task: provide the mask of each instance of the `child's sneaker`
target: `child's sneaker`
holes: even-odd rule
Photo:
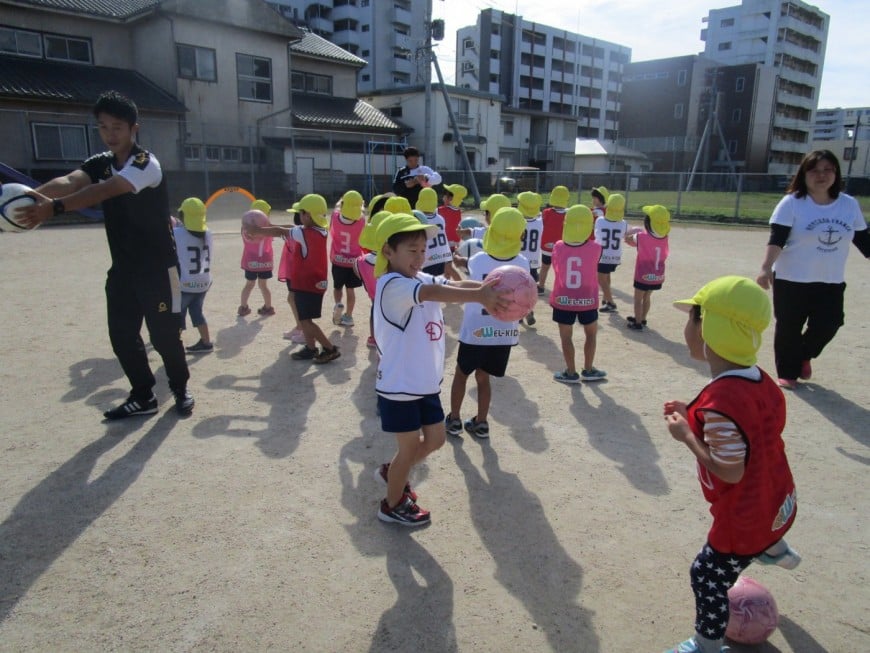
[[[264,306],[256,310],[258,314],[265,317],[267,316],[271,316],[275,315],[275,308],[271,306]]]
[[[299,344],[305,343],[305,338],[304,334],[301,329],[294,329],[289,331],[284,332],[283,337],[286,340]]]
[[[377,346],[375,338],[373,336],[369,336],[367,339],[366,343],[367,347],[372,348],[376,348]]]
[[[592,381],[599,381],[603,380],[606,376],[606,372],[593,367],[587,370],[582,370],[580,375],[583,381],[591,382]]]
[[[449,413],[445,418],[445,428],[448,435],[455,436],[460,436],[463,427],[462,422],[459,418],[455,418]]]
[[[382,499],[378,513],[378,518],[382,521],[392,523],[397,523],[403,526],[410,527],[422,526],[431,523],[431,516],[429,512],[420,507],[405,493],[397,506],[390,508],[386,499]]]
[[[672,648],[667,649],[664,653],[701,653],[701,649],[693,637],[679,644]],[[723,645],[720,649],[720,653],[728,653],[731,651],[730,647]]]
[[[646,321],[638,322],[635,317],[631,316],[626,318],[627,322],[626,326],[630,329],[637,330],[642,330],[646,323]]]
[[[193,345],[186,348],[187,353],[191,353],[200,354],[212,352],[214,348],[213,342],[205,343],[200,339],[197,343]]]
[[[756,557],[755,561],[763,565],[775,565],[788,570],[793,570],[801,563],[801,556],[789,546],[787,544],[787,549],[782,553],[775,555],[770,555],[765,552]]]
[[[333,309],[332,317],[332,321],[334,325],[340,325],[342,316],[344,312],[344,305],[341,303],[336,303]]]
[[[112,421],[122,419],[129,417],[151,415],[158,412],[158,405],[156,397],[152,394],[148,400],[139,400],[135,399],[131,396],[122,404],[103,413],[103,417],[107,420]]]
[[[798,388],[798,384],[797,380],[793,379],[778,378],[777,381],[778,386],[785,389],[794,390]]]
[[[243,317],[248,315],[252,312],[251,311],[250,307],[246,305],[240,305],[237,310],[237,312],[238,316]]]
[[[338,346],[334,346],[330,349],[321,349],[320,353],[314,357],[314,364],[323,364],[328,363],[340,357],[340,352]]]
[[[533,311],[530,311],[525,318],[526,323],[530,326],[532,326],[536,323],[536,319]]]
[[[554,373],[553,377],[556,381],[569,384],[575,384],[580,383],[580,376],[577,372],[571,373],[566,370],[564,371]]]
[[[352,315],[345,314],[341,316],[339,323],[340,326],[349,327],[354,327],[354,321]]]
[[[543,286],[539,285],[537,287],[537,294],[540,296],[545,294],[547,289]]]
[[[309,348],[307,345],[290,355],[293,360],[310,360],[315,358],[318,354],[317,348]]]
[[[463,425],[465,431],[472,435],[482,439],[486,439],[489,438],[489,427],[487,421],[482,421],[478,422],[476,417],[465,421]]]
[[[599,313],[607,313],[616,312],[616,307],[615,303],[611,302],[602,302],[599,308]]]
[[[375,470],[375,479],[381,482],[386,487],[388,483],[388,474],[390,466],[390,463],[384,463]],[[404,489],[404,493],[409,496],[412,500],[416,502],[418,497],[411,487],[410,483],[406,482]]]

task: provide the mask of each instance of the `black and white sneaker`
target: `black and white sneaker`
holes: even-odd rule
[[[156,397],[152,394],[151,398],[143,401],[135,399],[131,396],[122,404],[103,413],[104,418],[109,421],[118,420],[130,417],[156,414],[158,411],[158,405]]]
[[[193,395],[186,389],[182,391],[172,391],[175,399],[175,408],[177,413],[182,416],[188,416],[192,414],[195,403]]]

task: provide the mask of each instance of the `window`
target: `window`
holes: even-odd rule
[[[271,59],[236,53],[238,97],[242,100],[268,102],[272,102]]]
[[[331,76],[321,75],[299,71],[291,71],[291,90],[301,92],[316,94],[332,95],[332,84],[333,80]]]
[[[220,147],[216,146],[206,146],[205,150],[206,152],[206,160],[213,162],[220,162]]]
[[[843,159],[847,161],[853,161],[857,160],[857,154],[859,148],[845,147],[844,152]]]
[[[363,51],[362,49],[361,56],[364,57],[368,57],[370,54],[370,50],[368,49],[364,49]]]
[[[199,145],[184,145],[184,156],[185,160],[192,161],[199,161],[201,158],[201,149]]]
[[[237,163],[241,161],[241,149],[238,147],[221,147],[221,156],[222,160],[226,162]]]
[[[720,27],[722,28],[733,27],[734,25],[734,18],[725,18],[727,19],[722,19],[720,22]]]
[[[39,160],[82,160],[88,157],[87,134],[87,129],[84,125],[37,123],[32,123],[31,128],[34,146],[35,158]]]
[[[514,122],[511,120],[503,120],[501,122],[504,135],[513,135],[514,131]]]
[[[361,81],[366,82],[370,81],[371,79],[371,75],[369,74],[363,74],[361,77]]]
[[[685,86],[687,82],[688,71],[684,69],[678,71],[677,76],[677,86]]]
[[[735,92],[743,92],[745,87],[745,77],[740,76],[736,78],[735,85]]]
[[[500,56],[500,52],[498,50],[492,49],[490,51],[490,59],[495,60],[499,60]]]
[[[732,111],[731,120],[733,123],[737,123],[741,122],[742,114],[742,110],[739,108],[737,108]]]
[[[674,110],[673,117],[676,119],[682,119],[684,114],[684,103],[678,103],[674,105]]]
[[[176,43],[176,49],[178,64],[178,77],[203,81],[216,82],[216,55],[215,50]]]
[[[363,7],[368,7],[369,5],[369,0],[361,0],[360,6]]]
[[[719,51],[725,51],[730,50],[732,46],[732,42],[721,42],[723,43],[719,43],[718,48]]]
[[[39,33],[2,27],[0,30],[0,52],[9,53],[22,56],[35,57],[42,58],[42,43]]]
[[[85,63],[92,63],[91,42],[86,39],[68,37],[52,35],[46,35],[44,39],[45,55],[46,59],[63,61],[67,61]]]
[[[370,25],[366,24],[365,24],[361,26],[361,32],[365,33],[370,31]]]
[[[389,107],[382,110],[389,116],[395,118],[401,118],[403,115],[403,106],[395,106]]]

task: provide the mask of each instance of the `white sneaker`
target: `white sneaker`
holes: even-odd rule
[[[339,303],[334,306],[332,316],[332,322],[336,325],[340,325],[344,310],[344,305],[341,303]]]
[[[339,323],[340,326],[349,327],[354,326],[354,321],[352,316],[346,314],[341,316]]]
[[[775,565],[788,570],[793,570],[801,563],[801,556],[793,549],[789,545],[785,551],[777,555],[770,555],[765,552],[756,557],[757,562],[764,565]]]

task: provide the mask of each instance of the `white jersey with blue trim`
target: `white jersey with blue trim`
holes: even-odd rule
[[[519,330],[518,321],[506,322],[498,320],[489,314],[481,303],[469,302],[464,305],[464,315],[460,330],[459,340],[464,343],[469,344],[489,346],[504,345],[517,345],[519,336]],[[468,260],[469,279],[483,281],[487,275],[497,268],[506,265],[512,265],[520,267],[528,272],[530,268],[528,260],[524,256],[519,255],[510,259],[502,259],[496,258],[484,252],[479,252]]]
[[[206,230],[201,237],[188,231],[185,227],[178,225],[173,230],[177,249],[180,268],[180,277],[181,291],[189,293],[204,293],[209,289],[212,283],[211,266],[211,257],[213,250],[213,236],[211,231]]]

